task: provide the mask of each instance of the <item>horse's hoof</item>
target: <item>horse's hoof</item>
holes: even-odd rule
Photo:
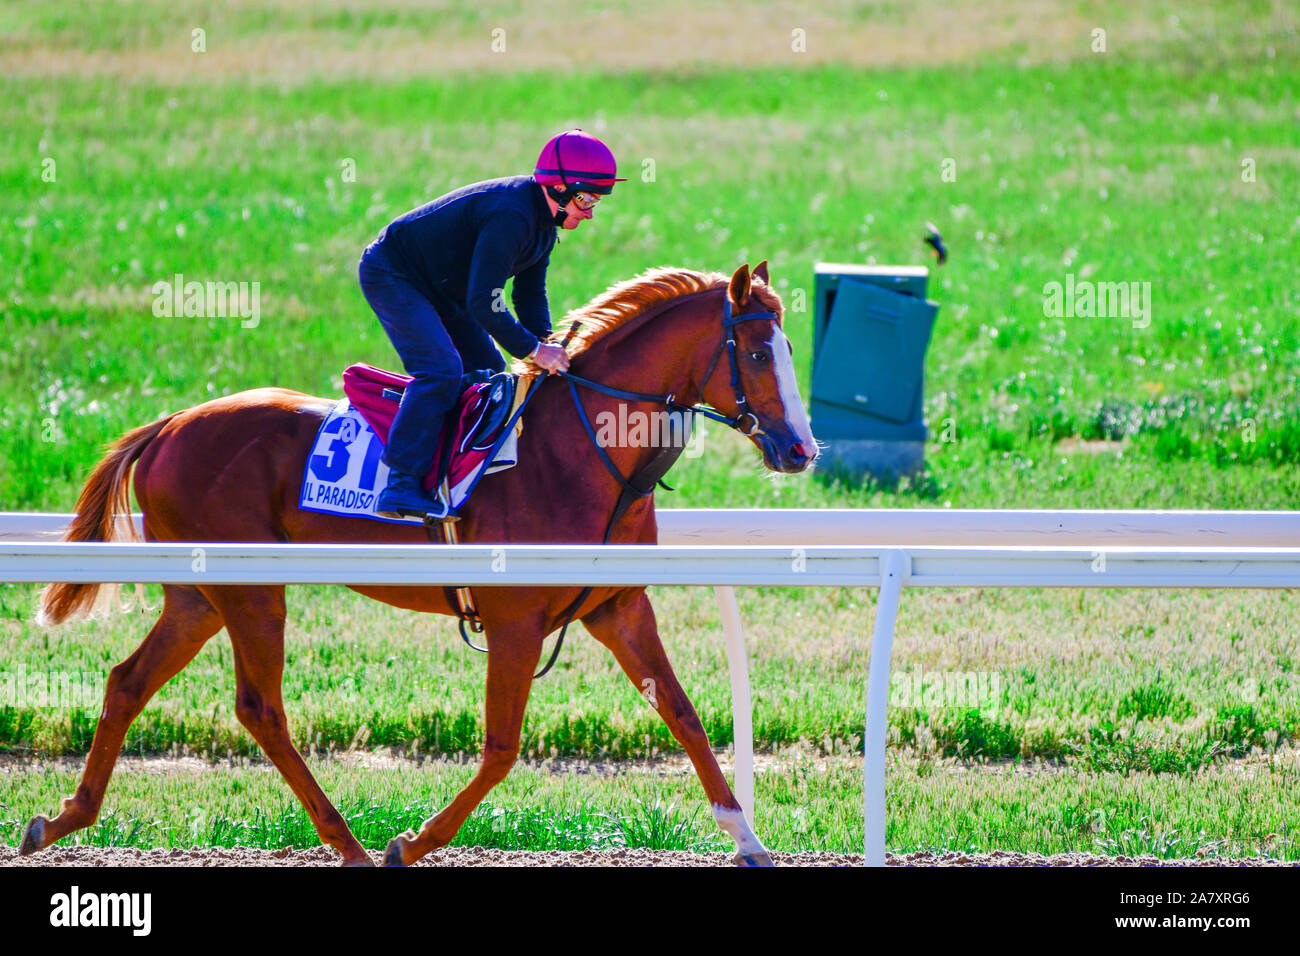
[[[399,836],[392,839],[385,850],[383,857],[383,866],[388,867],[398,867],[406,865],[403,858],[403,848],[406,842],[406,836]]]
[[[18,851],[20,856],[25,856],[33,854],[44,847],[45,826],[50,821],[43,815],[38,815],[31,820],[26,828]]]
[[[769,854],[765,852],[757,853],[744,854],[737,852],[732,859],[733,865],[745,867],[771,867],[775,865]]]
[[[375,865],[369,854],[363,852],[361,856],[352,860],[345,860],[339,865],[344,868],[359,867],[369,867],[373,868]]]

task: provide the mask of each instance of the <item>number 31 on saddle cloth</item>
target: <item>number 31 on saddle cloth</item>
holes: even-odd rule
[[[307,459],[299,505],[304,510],[368,518],[380,521],[421,524],[420,517],[395,519],[378,515],[373,509],[379,493],[386,486],[389,468],[380,460],[404,389],[412,378],[359,362],[344,371],[344,396],[322,423]],[[435,493],[447,509],[446,515],[430,515],[434,518],[453,516],[463,505],[480,474],[490,474],[513,467],[517,461],[517,442],[523,426],[521,417],[490,463],[487,459],[502,430],[524,396],[516,387],[516,378],[506,371],[489,376],[486,372],[467,375],[471,383],[464,390],[444,430],[438,440],[439,454],[424,481],[425,489]]]

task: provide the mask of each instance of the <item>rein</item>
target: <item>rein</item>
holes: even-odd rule
[[[727,416],[708,406],[697,403],[688,405],[676,401],[674,394],[660,395],[622,390],[566,372],[553,373],[567,380],[575,408],[587,434],[606,468],[623,488],[600,543],[608,544],[617,522],[634,502],[653,493],[656,485],[673,490],[661,480],[684,450],[684,444],[666,447],[631,477],[624,477],[600,443],[576,391],[580,386],[614,398],[665,405],[671,411],[699,414],[736,430],[747,438],[762,433],[757,416],[748,407],[741,383],[736,350],[735,326],[745,321],[778,318],[776,312],[761,312],[733,315],[730,298],[724,294],[723,323],[724,339],[715,351],[700,386],[702,390],[711,377],[725,346],[730,366],[730,382],[738,409],[737,416]],[[568,608],[554,648],[546,664],[532,679],[539,679],[548,673],[558,658],[568,627],[577,611],[595,588],[588,585]],[[492,462],[502,444],[539,388],[540,381],[529,392],[506,424],[486,460]],[[466,630],[467,623],[475,633],[483,632],[483,624],[475,612],[462,612],[458,615],[460,633],[466,644],[474,650],[486,653],[489,649],[473,643]],[[581,323],[575,321],[562,344],[568,344]],[[486,470],[482,470],[466,494],[467,499]],[[753,421],[747,432],[740,425],[747,417]]]
[[[699,404],[685,405],[676,401],[673,394],[659,395],[621,390],[567,372],[556,373],[569,380],[571,391],[589,435],[595,444],[595,435],[577,399],[575,385],[580,385],[609,396],[628,400],[662,404],[673,410],[699,414],[739,431],[748,438],[759,432],[759,420],[747,407],[747,400],[741,387],[734,328],[742,322],[755,319],[774,319],[779,316],[774,312],[748,313],[733,316],[730,298],[724,297],[723,314],[723,327],[725,338],[715,351],[701,384],[701,389],[709,381],[725,346],[730,366],[730,382],[738,409],[737,416],[727,416],[708,406]],[[743,429],[741,424],[748,416],[753,423],[748,432]],[[601,449],[607,467],[612,469],[612,465]]]

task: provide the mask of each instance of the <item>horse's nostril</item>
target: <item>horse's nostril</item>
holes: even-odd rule
[[[799,463],[806,461],[809,457],[802,442],[794,442],[790,448],[790,457],[794,462]]]

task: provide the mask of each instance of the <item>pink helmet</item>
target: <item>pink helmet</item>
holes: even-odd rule
[[[610,149],[599,139],[577,128],[559,134],[550,139],[541,151],[533,175],[534,180],[544,186],[553,187],[557,193],[588,192],[607,194],[611,192],[614,183],[627,180],[616,176],[616,161]]]

